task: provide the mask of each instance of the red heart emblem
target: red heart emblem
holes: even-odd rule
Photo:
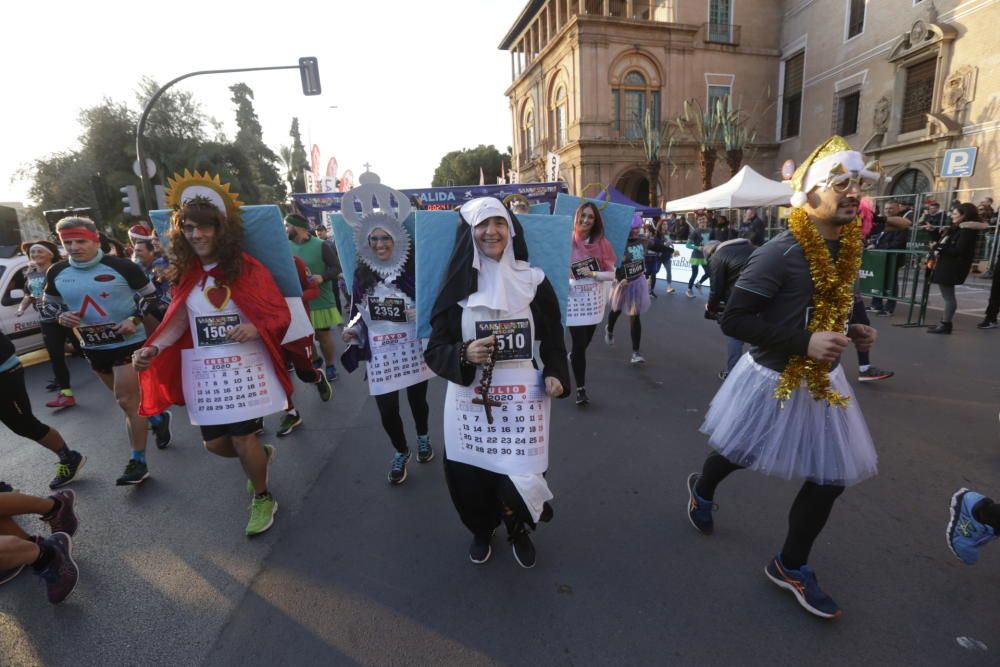
[[[215,284],[204,289],[203,292],[207,300],[218,310],[222,310],[228,303],[231,297],[231,289],[226,285]]]

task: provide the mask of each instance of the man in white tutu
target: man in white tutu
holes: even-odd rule
[[[701,428],[716,451],[706,459],[702,471],[688,476],[689,519],[702,534],[712,534],[715,487],[734,470],[748,468],[787,479],[798,478],[805,480],[790,509],[788,534],[781,550],[767,565],[764,573],[777,585],[790,591],[807,611],[824,618],[837,618],[842,612],[832,598],[821,590],[807,562],[810,550],[844,488],[877,474],[877,456],[865,421],[838,360],[851,341],[862,352],[873,345],[877,332],[869,326],[849,323],[855,282],[862,250],[857,207],[862,192],[879,182],[878,165],[866,161],[838,135],[821,144],[790,176],[793,192],[789,229],[754,251],[740,275],[721,319],[723,333],[749,343],[751,350],[740,359],[714,398]]]

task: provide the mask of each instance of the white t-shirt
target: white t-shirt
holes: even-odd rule
[[[245,316],[240,310],[225,287],[216,287],[216,280],[211,276],[207,276],[204,288],[191,290],[185,302],[194,347],[202,347],[239,344],[228,340],[227,335],[230,330],[247,321]],[[222,308],[218,308],[209,299],[207,295],[211,289],[215,292],[222,291],[224,302]],[[208,271],[216,265],[212,264],[204,267]]]

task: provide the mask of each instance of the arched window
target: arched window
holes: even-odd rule
[[[612,90],[612,99],[615,127],[621,136],[632,139],[641,138],[643,131],[644,116],[648,108],[651,112],[652,122],[658,127],[660,116],[660,90],[653,90],[645,75],[636,69],[627,72],[621,81],[620,85]]]
[[[559,84],[556,88],[551,100],[551,127],[556,148],[564,146],[568,143],[567,126],[567,95],[565,85]]]
[[[525,112],[522,128],[522,136],[523,158],[529,159],[535,157],[535,139],[534,116],[533,109],[529,106]]]
[[[898,196],[905,195],[914,195],[928,192],[930,189],[930,183],[928,178],[923,172],[916,169],[909,169],[892,178],[891,190],[890,194]]]

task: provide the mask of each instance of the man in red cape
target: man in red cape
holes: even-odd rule
[[[266,351],[272,377],[276,377],[287,399],[293,391],[283,358],[281,344],[291,321],[288,305],[267,268],[243,250],[243,231],[235,204],[231,212],[220,196],[202,195],[208,188],[192,185],[198,194],[188,199],[182,191],[168,232],[177,276],[170,305],[160,325],[132,358],[138,372],[141,392],[140,415],[157,414],[173,404],[186,405],[183,387],[183,350],[194,348],[218,349],[220,355],[232,355],[248,349],[246,345],[258,340]],[[240,459],[254,494],[246,534],[251,537],[271,527],[278,504],[268,490],[267,470],[274,448],[260,443],[257,436],[264,415],[275,410],[273,400],[264,405],[251,404],[222,408],[241,411],[228,423],[202,424],[200,428],[206,449],[219,456]]]

